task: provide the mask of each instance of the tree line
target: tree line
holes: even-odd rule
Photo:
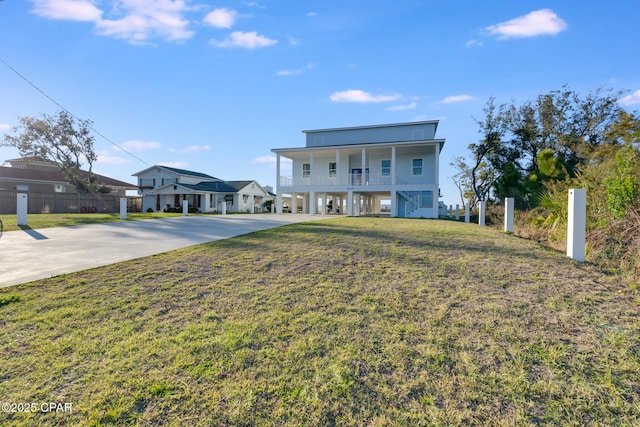
[[[497,105],[495,98],[490,98],[483,109],[483,119],[475,119],[482,139],[469,145],[469,157],[457,157],[451,164],[456,172],[453,179],[459,191],[463,205],[470,204],[472,208],[479,201],[501,201],[506,197],[513,197],[518,208],[531,209],[543,203],[550,187],[556,182],[576,178],[590,166],[599,165],[618,156],[626,157],[628,162],[636,162],[638,152],[636,143],[640,140],[640,120],[637,114],[626,111],[618,102],[624,92],[610,89],[598,89],[583,96],[565,86],[561,89],[555,90],[519,104],[513,102]],[[622,171],[618,175],[612,170],[607,170],[610,191],[615,192],[613,187],[628,186],[630,177]],[[620,183],[626,179],[627,184]]]

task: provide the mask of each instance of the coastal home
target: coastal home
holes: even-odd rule
[[[446,140],[435,138],[438,121],[427,121],[302,131],[306,136],[306,147],[271,149],[277,156],[276,167],[277,171],[276,206],[277,213],[283,213],[283,199],[288,201],[287,210],[296,213],[325,213],[355,216],[373,214],[388,214],[393,217],[413,217],[438,218],[439,176],[439,156]],[[280,176],[282,158],[291,160],[292,176]]]
[[[190,207],[201,212],[213,213],[218,212],[263,212],[263,202],[269,199],[268,193],[255,181],[224,181],[220,179],[203,173],[159,165],[155,165],[132,175],[138,177],[138,187],[143,197],[142,206],[144,212],[150,209],[154,211],[162,211],[181,210],[183,200],[188,201]]]

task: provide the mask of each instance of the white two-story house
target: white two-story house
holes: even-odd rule
[[[149,208],[154,211],[171,210],[181,210],[182,203],[186,200],[190,207],[202,212],[248,212],[252,213],[265,211],[264,203],[272,199],[269,193],[254,180],[236,181],[225,181],[203,173],[159,165],[156,165],[134,174],[138,179],[138,188],[142,195],[142,210],[146,212]]]
[[[393,217],[411,217],[438,218],[439,177],[439,158],[445,139],[435,139],[438,121],[422,121],[403,123],[303,131],[306,136],[306,147],[271,149],[277,156],[276,212],[282,213],[284,204],[286,210],[295,213],[331,213],[355,216],[374,214],[389,214]],[[291,160],[292,176],[281,176],[282,158]]]

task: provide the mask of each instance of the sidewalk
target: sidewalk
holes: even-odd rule
[[[197,244],[218,240],[298,222],[326,219],[324,215],[250,215],[211,216],[188,216],[159,219],[31,230],[5,232],[0,239],[0,288],[63,274],[106,265],[147,256]]]

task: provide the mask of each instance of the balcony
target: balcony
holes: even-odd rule
[[[302,177],[281,176],[279,182],[280,188],[287,187],[328,186],[353,186],[355,187],[364,186],[392,185],[392,177],[387,175],[386,176],[369,174],[354,173],[348,175],[332,177],[327,176],[309,177],[302,178]],[[405,184],[398,177],[396,180],[396,184]]]

